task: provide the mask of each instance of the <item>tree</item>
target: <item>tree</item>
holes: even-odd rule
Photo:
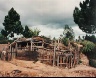
[[[25,38],[29,38],[33,36],[33,32],[31,31],[27,25],[26,24],[24,31],[23,30],[23,35]]]
[[[78,23],[79,28],[84,32],[91,34],[92,34],[96,33],[96,0],[85,0],[85,2],[84,0],[82,4],[80,1],[80,8],[82,9],[80,9],[77,7],[76,6],[73,14],[74,20],[74,21],[77,25]]]
[[[21,24],[20,17],[20,15],[13,9],[15,8],[11,8],[9,11],[7,16],[5,16],[5,19],[3,24],[4,28],[3,30],[2,28],[1,34],[5,36],[6,38],[9,34],[10,37],[14,37],[14,33],[18,34],[16,35],[22,34],[23,30],[23,28]]]
[[[31,30],[30,29],[31,33],[33,33],[33,36],[38,36],[41,31],[40,30],[36,28],[37,29]]]
[[[65,25],[64,29],[63,34],[65,38],[69,38],[69,40],[73,40],[75,36],[74,35],[73,29],[67,25]]]
[[[68,46],[69,42],[69,39],[65,37],[66,38],[62,38],[62,41],[65,46]]]
[[[0,32],[0,41],[6,39],[4,37]]]
[[[37,29],[37,28],[33,30],[31,29],[26,25],[24,31],[23,32],[23,36],[27,38],[33,37],[34,36],[38,36],[40,32],[41,31]]]
[[[92,41],[90,42],[96,43],[96,37],[93,35],[89,36],[91,35],[88,36],[87,34],[85,37],[85,40]]]
[[[3,29],[2,28],[1,33],[7,40],[8,32]]]
[[[78,36],[78,40],[81,41],[82,40],[80,36]]]

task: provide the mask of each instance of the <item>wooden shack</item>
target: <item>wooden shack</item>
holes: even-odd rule
[[[12,43],[9,45],[9,49],[13,59],[14,58],[16,57],[16,53],[19,52],[27,52],[25,51],[29,52],[27,51],[32,51],[36,50],[40,48],[44,48],[45,43],[47,46],[47,42],[46,44],[45,39],[40,36],[34,36],[36,37],[28,38],[20,38],[16,40]]]

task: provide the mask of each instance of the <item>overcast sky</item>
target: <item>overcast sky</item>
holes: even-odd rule
[[[4,26],[2,24],[6,15],[8,15],[8,11],[13,7],[17,12],[18,14],[19,12],[21,22],[23,26],[27,25],[31,28],[33,28],[31,29],[37,28],[41,31],[40,34],[40,35],[51,36],[52,38],[54,37],[58,38],[60,35],[61,34],[63,33],[63,29],[66,24],[67,24],[71,27],[72,27],[75,33],[76,38],[80,35],[85,35],[85,33],[80,30],[76,24],[74,22],[73,15],[73,11],[76,5],[78,8],[79,6],[80,1],[82,2],[83,0],[0,0],[0,30],[3,29]]]

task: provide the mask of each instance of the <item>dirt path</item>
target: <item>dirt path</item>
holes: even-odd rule
[[[93,68],[89,66],[83,65],[79,65],[76,67],[71,69],[67,69],[55,67],[44,64],[43,64],[38,61],[35,63],[32,61],[15,60],[9,62],[5,62],[0,60],[0,76],[5,76],[9,77],[7,76],[15,77],[17,76],[24,77],[22,76],[27,77],[25,76],[30,77],[96,77],[96,68]],[[13,73],[13,70],[18,70],[22,72],[19,73]]]

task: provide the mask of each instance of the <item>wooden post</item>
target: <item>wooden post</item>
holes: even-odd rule
[[[59,49],[59,44],[60,42],[58,38],[58,40],[58,51]]]
[[[11,51],[11,43],[10,45],[10,53]]]
[[[32,37],[31,39],[31,52],[32,50]]]
[[[13,49],[12,47],[11,56],[12,54],[12,60],[13,58]]]
[[[17,58],[17,53],[18,45],[16,41],[16,47],[15,45],[16,49],[16,53],[15,54]]]
[[[42,41],[42,47],[44,47],[44,41]]]
[[[18,48],[17,43],[16,41],[16,47],[15,45],[16,49],[16,53],[17,51],[17,46]]]
[[[59,56],[58,54],[57,63],[58,68],[59,66]]]
[[[54,46],[54,50],[53,61],[53,66],[55,66],[55,62],[56,50],[56,42],[55,40]]]

